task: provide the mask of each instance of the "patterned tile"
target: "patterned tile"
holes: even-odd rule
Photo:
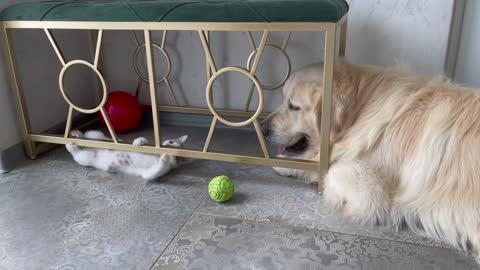
[[[231,201],[221,204],[207,198],[197,211],[200,213],[279,224],[285,224],[351,234],[367,236],[426,245],[448,247],[448,245],[423,237],[414,234],[408,231],[402,231],[396,232],[389,227],[379,226],[361,225],[351,222],[337,213],[330,210],[322,201],[322,196],[317,193],[315,184],[307,184],[295,179],[278,176],[271,168],[234,164],[224,164],[213,162],[199,161],[198,163],[187,166],[174,173],[187,175],[194,174],[208,178],[221,174],[228,174],[235,183],[235,194]]]
[[[387,227],[362,226],[352,223],[326,208],[314,184],[306,184],[299,180],[279,176],[267,167],[198,160],[179,168],[157,182],[148,182],[136,177],[107,173],[77,165],[62,146],[34,161],[26,161],[15,170],[0,177],[0,269],[148,269],[162,252],[199,203],[201,204],[193,218],[164,253],[156,269],[427,269],[477,269],[470,259],[459,255],[455,251],[438,248],[446,245],[403,231],[396,233]],[[261,154],[254,132],[243,131],[219,130],[215,134],[211,150]],[[229,175],[236,183],[236,192],[231,201],[220,205],[205,197],[208,179],[221,174]],[[162,134],[165,139],[189,134],[188,148],[201,149],[207,132],[206,128],[162,127]],[[128,140],[138,136],[151,137],[151,129],[137,133],[125,135],[123,139]]]
[[[375,226],[363,226],[353,223],[332,211],[323,204],[321,195],[317,193],[315,184],[306,184],[297,179],[281,177],[268,167],[224,162],[217,162],[205,160],[197,160],[172,172],[171,176],[187,176],[202,177],[210,179],[217,175],[225,174],[231,177],[236,185],[236,192],[233,200],[225,204],[219,204],[207,199],[198,210],[202,213],[260,221],[319,229],[407,242],[433,246],[449,247],[447,245],[406,231],[395,232],[391,228]],[[218,129],[211,148],[228,149],[233,153],[243,149],[244,153],[251,151],[260,151],[255,145],[256,140],[254,132],[248,131],[234,131],[227,129]],[[167,138],[177,137],[188,133],[190,138],[187,142],[187,147],[200,148],[207,132],[205,128],[176,126],[167,126],[162,129],[163,136]],[[151,136],[151,130],[145,130],[137,134],[129,134],[124,139],[131,139],[138,136]],[[241,140],[246,142],[239,144],[234,142]],[[71,159],[67,154],[67,160]],[[62,147],[59,152],[64,151]]]
[[[154,270],[185,269],[220,269],[224,270],[233,269],[284,269],[288,270],[305,269],[400,269],[446,269],[479,269],[473,260],[462,255],[452,250],[414,245],[360,236],[356,236],[304,228],[261,223],[232,218],[195,214],[167,249],[154,266]]]
[[[58,161],[73,163],[75,163],[75,162],[68,151],[66,150],[64,146],[60,145],[48,152],[38,157],[39,160]]]
[[[148,269],[193,211],[205,194],[206,180],[190,176],[167,176],[160,181],[147,182],[139,178],[106,173],[67,162],[55,162],[38,160],[1,177],[0,184],[0,269]]]

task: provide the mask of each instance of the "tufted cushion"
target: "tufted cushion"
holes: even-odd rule
[[[73,0],[63,1],[53,0],[13,5],[0,13],[0,20],[5,21],[74,21],[129,22],[133,21],[140,22],[266,22],[337,22],[348,12],[348,4],[343,0]]]

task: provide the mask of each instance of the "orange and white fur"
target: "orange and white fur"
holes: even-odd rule
[[[332,104],[331,153],[330,168],[324,180],[324,198],[329,204],[351,218],[364,223],[391,224],[398,228],[406,226],[418,233],[442,240],[480,257],[480,91],[463,88],[445,80],[434,80],[398,70],[362,65],[353,65],[342,59],[335,66]],[[284,99],[283,104],[263,122],[264,134],[282,147],[282,154],[313,160],[319,160],[319,130],[323,82],[321,65],[313,65],[300,70],[291,77],[283,89]],[[275,168],[282,175],[302,177],[310,181],[318,181],[318,176],[315,172]]]
[[[109,172],[119,172],[141,177],[147,180],[152,180],[160,177],[166,174],[171,170],[179,166],[183,162],[178,157],[165,154],[159,156],[141,153],[102,149],[80,147],[74,144],[67,144],[66,147],[76,162],[83,166],[94,167],[101,170]],[[84,133],[77,131],[72,131],[72,137],[100,140],[111,140],[107,137],[101,131],[91,130]],[[189,136],[185,135],[176,139],[167,140],[162,143],[162,146],[174,147],[178,148],[184,144]],[[143,137],[138,137],[133,142],[133,146],[141,146],[148,143],[147,139]]]

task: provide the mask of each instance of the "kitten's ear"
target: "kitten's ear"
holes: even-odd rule
[[[177,139],[181,144],[186,143],[184,142],[188,139],[188,135],[183,135],[185,136],[180,137]]]

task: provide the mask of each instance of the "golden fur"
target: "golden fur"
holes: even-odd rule
[[[369,66],[353,65],[342,59],[335,67],[333,96],[332,100],[331,167],[324,181],[324,198],[332,206],[347,215],[362,222],[389,224],[399,227],[406,225],[416,232],[448,242],[464,250],[474,253],[478,258],[480,250],[480,92],[463,88],[446,81],[437,81],[400,71]],[[284,102],[263,124],[264,132],[272,141],[285,146],[294,144],[305,135],[310,146],[300,154],[300,158],[319,160],[319,122],[321,110],[322,65],[313,65],[305,68],[294,74],[284,87]],[[314,172],[275,168],[282,175],[303,177],[311,181],[317,181],[318,175]]]

